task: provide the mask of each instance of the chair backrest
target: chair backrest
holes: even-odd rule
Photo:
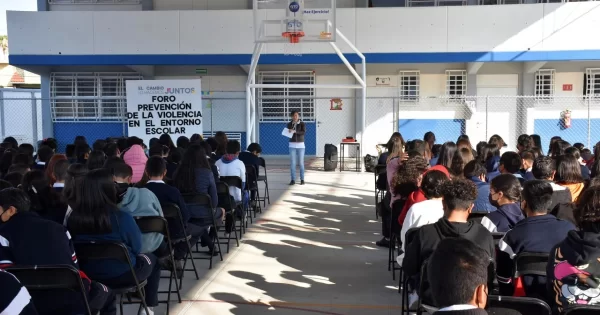
[[[514,278],[525,275],[529,275],[546,276],[546,268],[549,258],[549,253],[536,253],[524,252],[519,254],[518,254],[514,260],[514,269],[515,273]]]
[[[386,170],[386,164],[379,164],[375,166],[375,174],[378,175],[381,173],[385,172]]]
[[[204,206],[210,208],[212,208],[212,201],[211,196],[205,193],[190,193],[188,194],[182,194],[182,196],[184,200],[187,205],[196,206]]]
[[[561,314],[562,315],[595,315],[600,314],[600,305],[571,305],[566,308],[565,308]]]
[[[236,176],[221,176],[220,179],[221,182],[225,182],[228,186],[238,187],[236,188],[242,189],[243,183],[242,185],[242,180],[240,177]]]
[[[127,247],[123,244],[119,242],[107,241],[87,241],[83,242],[75,242],[74,245],[77,256],[79,261],[84,262],[94,260],[109,260],[107,259],[117,260],[123,263],[128,263],[131,267],[131,261]]]
[[[266,172],[266,162],[264,158],[263,157],[259,157],[260,165],[261,167],[265,168],[265,174]]]
[[[163,213],[164,217],[167,218],[174,218],[181,217],[181,213],[180,209],[178,205],[173,203],[162,203],[161,206]]]
[[[245,188],[248,189],[250,185],[250,184],[255,185],[257,182],[258,175],[258,171],[255,166],[256,165],[250,164],[245,164],[246,172],[246,182],[247,184]]]
[[[226,183],[222,181],[221,181],[217,183],[216,182],[217,195],[229,195],[229,185]]]
[[[469,221],[473,221],[481,223],[482,219],[489,213],[486,212],[473,212],[469,214],[468,219]]]
[[[134,217],[135,220],[142,234],[143,233],[159,233],[165,235],[163,236],[168,236],[169,232],[168,231],[168,223],[166,219],[160,216],[146,216],[142,217]]]
[[[505,233],[503,232],[495,232],[490,234],[492,234],[492,235],[495,246],[498,246],[500,240],[504,237]]]
[[[533,298],[490,295],[489,294],[487,304],[488,314],[503,314],[528,315],[532,314],[539,315],[553,315],[549,305],[545,302],[539,299]]]
[[[82,281],[79,271],[71,265],[43,265],[41,266],[17,266],[8,268],[7,271],[14,275],[27,290],[31,292],[40,291],[45,291],[68,290],[81,293],[83,302],[86,308],[87,314],[92,315],[87,297],[87,290]]]
[[[405,237],[405,243],[404,248],[406,248],[408,244],[410,244],[414,238],[416,236],[419,229],[417,226],[416,228],[412,228],[407,231]]]

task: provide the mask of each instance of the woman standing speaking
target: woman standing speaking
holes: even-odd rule
[[[292,120],[286,125],[290,133],[293,133],[289,143],[289,149],[291,161],[290,169],[291,173],[291,180],[290,185],[295,185],[296,171],[296,164],[299,163],[300,169],[300,184],[304,186],[304,157],[305,151],[304,136],[306,131],[304,123],[300,119],[298,111],[292,111],[291,114]]]

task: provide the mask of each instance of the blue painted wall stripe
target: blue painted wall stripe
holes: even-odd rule
[[[161,55],[144,54],[136,55],[29,55],[10,54],[9,59],[10,64],[18,66],[51,65],[229,65],[250,64],[251,54],[207,54],[203,55],[183,54]],[[508,62],[598,60],[600,59],[600,50],[566,50],[562,51],[522,51],[500,52],[435,52],[427,53],[423,52],[413,53],[366,53],[365,56],[368,63],[424,63],[467,62]],[[281,54],[263,54],[260,60],[260,64],[341,64],[342,62],[336,54],[306,54],[300,57],[288,56]],[[345,54],[350,63],[360,63],[360,58],[354,54]]]

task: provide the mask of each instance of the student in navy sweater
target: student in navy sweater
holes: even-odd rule
[[[18,279],[13,275],[1,269],[0,270],[0,286],[2,289],[2,294],[0,294],[0,314],[7,315],[39,315],[31,301],[31,297],[26,288],[22,286]]]
[[[53,185],[53,189],[58,193],[62,193],[63,190],[65,185],[65,181],[67,177],[68,167],[69,169],[70,163],[66,160],[61,160],[57,162],[56,163],[54,167],[53,174],[55,181]]]
[[[157,295],[160,277],[160,266],[157,262],[157,258],[152,254],[141,254],[142,242],[142,235],[133,218],[127,213],[119,210],[117,204],[117,191],[111,171],[106,169],[97,169],[86,174],[80,186],[76,187],[75,200],[71,205],[73,210],[68,219],[67,227],[73,235],[75,242],[82,241],[114,241],[123,243],[128,249],[135,273],[139,281],[148,280],[145,289],[145,300],[150,309],[150,314],[153,314],[153,308],[159,304]],[[106,260],[108,261],[99,261],[81,262],[82,269],[93,279],[100,281],[110,287],[121,287],[134,285],[134,281],[129,268],[126,264],[116,261]],[[140,314],[146,314],[144,309]]]
[[[78,263],[69,232],[62,225],[42,218],[34,212],[30,212],[30,201],[26,193],[16,188],[9,188],[0,191],[0,221],[4,224],[0,224],[0,268],[6,268],[12,265],[23,265],[27,266],[42,265],[69,265],[79,270]],[[83,312],[84,306],[79,294],[68,291],[57,291],[55,292],[32,292],[34,303],[40,314],[79,314]],[[101,314],[116,314],[114,297],[107,288],[97,283],[93,283],[83,275],[83,281],[89,291],[91,305],[95,310],[102,309]]]
[[[489,259],[487,253],[473,242],[463,238],[446,238],[440,242],[428,261],[427,268],[427,277],[431,285],[431,289],[435,305],[440,308],[433,315],[483,315],[488,314],[485,309],[489,292],[488,283],[488,273]]]
[[[225,216],[225,212],[222,208],[218,207],[218,199],[215,181],[204,149],[199,145],[194,144],[188,148],[176,173],[173,179],[173,186],[177,188],[182,194],[205,193],[211,197],[212,207],[208,208],[203,206],[188,206],[191,218],[189,223],[202,227],[206,227],[212,225],[212,215],[218,224],[222,222]],[[209,244],[202,244],[209,247],[212,253],[213,245],[211,241]],[[231,231],[228,224],[225,230]]]
[[[498,209],[482,219],[481,224],[493,233],[498,232],[506,232],[513,228],[516,224],[525,218],[518,203],[521,197],[521,186],[518,179],[513,174],[500,174],[491,181],[489,197],[489,202]]]
[[[498,169],[500,172],[500,174],[511,174],[515,176],[518,180],[521,185],[525,180],[525,179],[520,172],[523,163],[520,155],[515,152],[510,151],[504,153],[500,158]]]
[[[38,149],[37,154],[37,158],[35,166],[34,164],[34,169],[45,170],[46,166],[46,165],[54,154],[54,150],[48,146],[43,145]]]
[[[465,178],[473,182],[477,187],[478,192],[472,212],[485,212],[489,213],[498,209],[489,202],[490,185],[484,181],[485,180],[487,173],[485,166],[478,160],[474,160],[467,163],[463,171]]]
[[[500,240],[497,261],[497,276],[500,286],[500,294],[512,296],[514,290],[513,286],[514,262],[515,257],[523,252],[538,253],[549,253],[552,248],[566,237],[568,232],[576,228],[572,223],[558,219],[546,211],[552,201],[553,189],[548,182],[541,180],[533,180],[527,182],[523,185],[521,206],[527,217],[519,222]],[[527,296],[541,299],[550,302],[546,290],[546,277],[527,276],[523,279],[525,291]]]
[[[170,234],[172,239],[183,238],[187,234],[193,236],[189,243],[194,244],[202,237],[204,243],[211,243],[209,238],[207,229],[190,223],[189,222],[191,216],[187,206],[179,190],[172,186],[168,185],[163,181],[167,172],[165,160],[159,156],[151,156],[146,163],[145,174],[149,180],[145,185],[146,188],[154,193],[162,206],[168,203],[175,204],[179,207],[185,227],[181,226],[179,220],[171,220],[167,218],[169,225]],[[187,247],[184,242],[180,242],[174,245],[174,256],[175,260],[180,260],[184,259],[187,252]]]

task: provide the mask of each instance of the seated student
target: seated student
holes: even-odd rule
[[[86,164],[75,163],[70,165],[67,170],[67,176],[65,180],[65,185],[62,193],[65,198],[69,204],[75,201],[75,195],[77,187],[80,187],[88,171]]]
[[[154,193],[161,204],[171,203],[175,204],[179,207],[185,227],[181,226],[179,220],[171,220],[167,219],[169,224],[170,235],[172,239],[182,238],[186,236],[186,229],[188,234],[192,236],[191,244],[195,244],[204,233],[208,237],[205,229],[192,224],[188,222],[190,218],[190,213],[181,194],[177,188],[166,184],[163,180],[166,175],[166,163],[162,157],[158,156],[151,156],[148,160],[145,172],[149,180],[145,185],[146,188]],[[184,259],[187,252],[187,247],[185,242],[180,242],[174,245],[174,257],[178,264]],[[179,264],[177,269],[182,269]]]
[[[42,218],[34,212],[30,212],[30,200],[24,191],[14,188],[10,188],[0,191],[0,223],[0,239],[3,240],[0,245],[0,268],[6,268],[12,265],[68,265],[78,269],[79,268],[70,235],[66,228],[60,224]],[[74,293],[69,291],[49,292],[32,292],[33,300],[40,314],[80,314],[85,309],[79,293]],[[93,283],[84,276],[82,280],[89,291],[91,302],[93,299],[96,311],[103,308],[102,314],[116,314],[114,297],[101,284]]]
[[[22,286],[18,279],[10,273],[0,269],[0,286],[3,291],[1,296],[0,294],[0,314],[7,315],[38,315],[34,305],[31,300],[31,296],[26,288]]]
[[[158,198],[150,190],[143,188],[130,187],[132,179],[133,172],[131,167],[124,163],[116,163],[112,166],[112,170],[117,189],[117,205],[120,211],[128,213],[133,217],[156,216],[164,216]],[[163,244],[164,236],[159,233],[144,233],[142,236],[142,242],[141,253],[150,253],[154,252],[160,258],[169,255],[165,252],[167,246],[165,243],[160,252],[155,252]]]
[[[500,175],[500,171],[498,170],[499,166],[500,156],[500,149],[498,145],[494,143],[489,143],[481,148],[481,153],[478,157],[479,161],[483,163],[486,168],[487,173],[486,180],[489,183],[496,176]]]
[[[522,166],[522,160],[519,154],[515,152],[510,151],[504,153],[500,158],[498,169],[500,172],[500,174],[511,174],[515,176],[518,180],[521,185],[526,179],[521,175],[520,170]]]
[[[76,150],[76,146],[73,144],[67,144],[65,150],[65,154],[67,157],[70,163],[76,163],[77,161]]]
[[[48,163],[46,168],[45,173],[51,185],[53,185],[56,181],[55,175],[54,174],[54,170],[56,166],[56,164],[60,161],[67,161],[67,159],[65,155],[61,154],[54,154]]]
[[[67,177],[68,173],[68,169],[70,165],[68,161],[69,160],[60,160],[54,165],[53,176],[55,182],[54,182],[53,186],[54,190],[60,193],[63,191],[65,185],[65,181]]]
[[[219,168],[220,176],[233,176],[240,177],[242,180],[242,189],[237,187],[229,187],[230,194],[236,202],[242,202],[242,190],[244,189],[246,178],[246,171],[244,163],[237,158],[241,150],[239,142],[235,140],[231,140],[227,142],[227,153],[222,156],[215,164]]]
[[[138,314],[153,315],[153,307],[158,305],[158,291],[160,276],[160,266],[157,262],[157,258],[152,254],[141,254],[142,242],[142,235],[139,228],[131,215],[123,211],[119,211],[117,204],[117,192],[111,171],[104,169],[97,169],[86,174],[80,185],[76,187],[75,200],[72,205],[73,209],[67,220],[67,227],[73,236],[75,242],[86,241],[114,241],[121,242],[127,247],[136,276],[139,281],[148,280],[145,289],[145,300],[150,309],[150,314],[146,314],[145,310]],[[112,260],[96,261],[82,262],[81,267],[90,278],[100,281],[109,287],[120,287],[131,286],[135,284],[128,265]]]
[[[103,150],[107,158],[120,156],[120,152],[117,143],[113,142],[109,142],[104,148],[104,150]]]
[[[580,164],[574,156],[565,155],[559,157],[556,159],[557,169],[554,180],[558,185],[566,187],[570,191],[572,198],[572,202],[577,202],[578,197],[583,191],[585,187],[585,183],[581,174]]]
[[[535,158],[535,156],[533,152],[529,150],[525,150],[520,153],[520,154],[522,161],[522,168],[520,171],[521,176],[523,177],[525,181],[531,180],[535,179],[535,178],[532,172],[532,169]]]
[[[18,149],[18,153],[24,154],[32,158],[35,152],[35,149],[33,145],[28,143],[23,143],[19,145]]]
[[[131,146],[128,150],[123,153],[123,158],[124,162],[130,166],[132,170],[133,174],[131,180],[132,183],[137,183],[142,179],[144,172],[145,166],[147,161],[147,157],[141,145],[135,145]]]
[[[8,174],[13,172],[20,173],[22,176],[31,170],[31,165],[29,164],[14,164],[10,166],[8,170]]]
[[[214,163],[219,160],[219,158],[216,153],[217,147],[218,149],[219,144],[215,138],[214,137],[210,137],[206,139],[206,142],[210,145],[211,149],[211,152],[207,151],[208,154],[209,152],[208,156],[210,156],[210,160]]]
[[[485,180],[487,173],[486,168],[477,160],[473,160],[466,165],[463,171],[465,178],[472,181],[477,187],[478,191],[477,198],[474,205],[473,212],[485,212],[489,213],[498,209],[490,203],[489,200],[490,186]]]
[[[77,163],[86,164],[90,153],[91,153],[91,149],[87,143],[81,143],[77,145],[76,146],[75,151],[76,161]]]
[[[571,230],[563,241],[558,244],[551,250],[547,270],[547,289],[553,303],[554,310],[556,314],[571,306],[580,305],[596,305],[600,304],[600,213],[600,186],[589,187],[582,195],[575,211],[575,218],[579,231]]]
[[[45,170],[46,166],[46,165],[54,154],[54,151],[48,146],[43,145],[38,149],[37,154],[36,164],[32,167],[35,169]]]
[[[499,250],[497,260],[497,274],[501,295],[513,296],[514,290],[513,276],[514,272],[514,259],[522,252],[538,253],[549,253],[554,246],[564,239],[569,231],[576,228],[571,222],[561,220],[548,213],[547,209],[550,205],[553,191],[551,186],[548,182],[541,180],[530,180],[523,185],[521,206],[527,217],[516,224],[511,230],[506,233],[499,243]],[[546,277],[525,276],[523,280],[526,296],[538,298],[547,301],[551,301],[546,294]]]
[[[546,156],[541,156],[536,159],[533,164],[532,171],[533,174],[536,179],[543,180],[549,183],[553,190],[552,201],[548,209],[549,212],[553,210],[558,204],[563,203],[570,203],[572,199],[570,191],[565,187],[554,183],[554,178],[556,171],[556,161],[550,157]]]
[[[25,165],[32,166],[33,164],[33,160],[32,156],[29,156],[25,154],[19,153],[14,156],[12,160],[13,165]]]
[[[65,198],[58,192],[53,189],[44,173],[38,169],[27,173],[23,178],[20,188],[27,193],[31,203],[30,211],[34,212],[44,218],[58,223],[59,224],[63,224],[68,206]]]
[[[413,173],[418,177],[416,180],[417,189],[416,189],[409,194],[407,198],[398,217],[398,222],[402,227],[403,225],[409,210],[413,205],[421,202],[427,199],[424,194],[423,190],[418,188],[421,184],[423,178],[428,172],[437,171],[441,172],[450,178],[450,174],[448,169],[442,165],[437,165],[428,169],[427,168],[427,161],[419,155],[418,160],[422,161],[422,165],[419,165],[412,163],[410,170],[407,170],[407,173]],[[413,168],[413,165],[418,166]],[[403,171],[401,167],[400,172]]]
[[[490,263],[490,259],[485,251],[471,241],[461,238],[446,238],[440,242],[428,261],[427,268],[427,278],[430,284],[434,303],[439,309],[433,315],[483,315],[488,314],[485,309],[489,292],[488,283],[488,267]]]
[[[95,169],[102,168],[105,163],[106,159],[106,156],[103,150],[95,150],[90,153],[86,164],[87,164],[89,170],[93,170]]]
[[[202,193],[207,194],[211,197],[212,209],[202,206],[187,206],[190,213],[190,223],[202,227],[207,227],[211,225],[212,221],[211,214],[219,225],[225,216],[225,211],[221,208],[217,207],[219,201],[218,199],[216,187],[214,180],[205,151],[200,145],[194,144],[188,148],[178,169],[173,179],[173,186],[179,190],[181,194],[187,194]],[[210,252],[217,253],[214,249],[212,241],[208,242],[203,238],[202,246],[208,246]],[[226,232],[228,233],[232,230],[233,218],[227,217]]]
[[[406,247],[406,234],[408,230],[437,222],[444,214],[442,198],[443,197],[442,192],[443,184],[450,180],[449,179],[448,175],[440,171],[434,170],[425,173],[421,182],[420,189],[423,193],[426,200],[413,204],[410,208],[403,223],[400,235],[402,244],[402,250],[404,251]],[[402,261],[403,257],[397,257],[400,265]],[[403,256],[403,254],[398,255]]]
[[[220,180],[220,175],[219,170],[215,163],[216,162],[211,159],[210,153],[209,155],[208,153],[207,158],[211,168],[211,170],[215,179],[215,183],[218,183]],[[204,149],[206,153],[210,152],[211,148],[209,144],[205,141],[198,142],[198,146],[199,145],[204,148]]]
[[[464,179],[456,179],[444,183],[442,190],[444,209],[444,217],[439,220],[435,223],[423,226],[417,231],[412,242],[407,245],[402,267],[407,276],[414,276],[419,274],[422,265],[428,260],[440,241],[446,238],[455,237],[461,237],[472,241],[480,247],[486,252],[487,257],[495,258],[495,253],[494,242],[491,233],[480,224],[472,221],[468,221],[468,217],[472,210],[477,196],[477,188],[472,182]],[[431,303],[431,293],[427,283],[421,283],[424,294],[423,299],[426,303]],[[416,297],[413,293],[410,298],[414,301]]]
[[[489,202],[498,209],[492,212],[482,219],[481,224],[493,233],[498,232],[506,232],[513,228],[515,224],[525,218],[518,203],[521,197],[521,186],[517,178],[511,174],[501,174],[493,179],[490,184]]]
[[[580,168],[581,172],[581,177],[582,175],[583,180],[589,180],[590,178],[590,170],[585,164],[581,157],[581,153],[580,150],[575,147],[570,147],[565,150],[565,155],[569,155],[575,157],[579,163]]]
[[[11,183],[15,188],[19,186],[22,180],[23,176],[23,174],[16,172],[11,172],[13,173],[8,173],[5,177],[4,175],[4,180],[5,180]]]
[[[240,152],[238,157],[240,161],[241,161],[246,165],[251,165],[255,167],[255,168],[257,172],[260,168],[261,163],[259,158],[262,151],[262,150],[261,146],[257,143],[253,143],[248,146],[247,151],[241,152]]]

